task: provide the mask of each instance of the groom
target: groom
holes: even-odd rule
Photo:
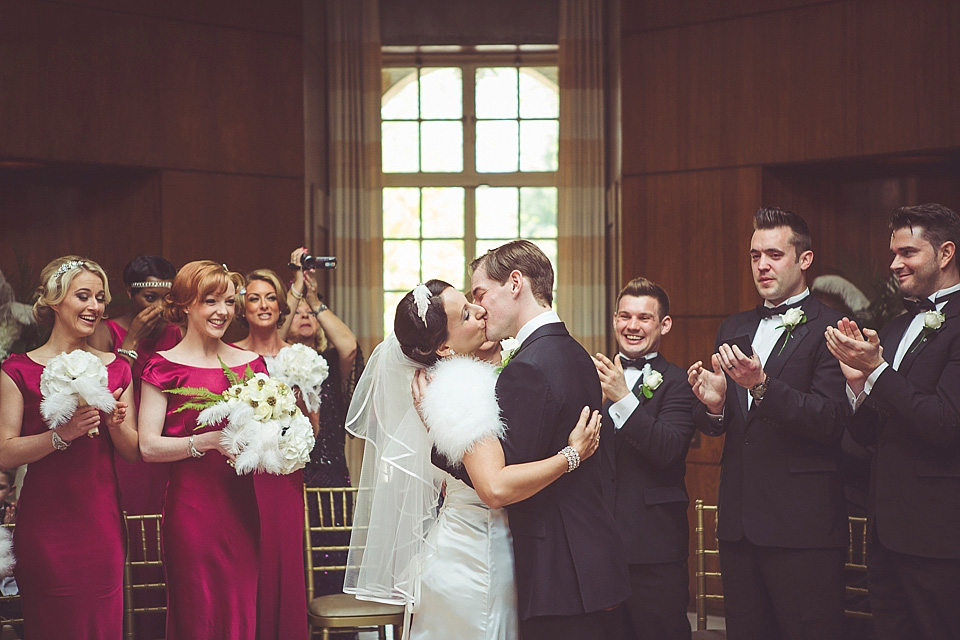
[[[553,269],[546,255],[531,242],[519,239],[489,251],[471,264],[473,300],[487,311],[486,334],[490,341],[514,336],[522,344],[500,374],[495,390],[507,430],[503,443],[506,464],[526,463],[554,455],[566,446],[568,435],[586,404],[597,410],[601,403],[600,383],[590,355],[570,336],[552,307]],[[600,640],[610,637],[610,609],[617,607],[630,593],[622,543],[611,515],[603,503],[599,456],[594,456],[531,498],[507,507],[515,552],[521,634],[524,640],[551,639]]]

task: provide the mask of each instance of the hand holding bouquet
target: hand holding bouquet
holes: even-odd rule
[[[116,407],[116,399],[107,388],[108,380],[107,371],[100,358],[92,353],[78,349],[68,353],[62,353],[50,359],[41,374],[40,389],[43,398],[40,406],[41,414],[51,430],[66,424],[80,407],[89,406],[104,412],[113,412]],[[99,429],[95,426],[87,431],[87,435],[91,437],[98,435]]]

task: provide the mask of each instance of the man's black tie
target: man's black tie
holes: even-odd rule
[[[757,312],[761,319],[764,319],[785,313],[790,307],[790,305],[784,304],[774,307],[767,307],[761,303],[756,308]]]
[[[641,358],[634,360],[627,358],[621,355],[620,358],[621,364],[623,369],[633,368],[636,369],[642,369],[646,361],[644,358]]]

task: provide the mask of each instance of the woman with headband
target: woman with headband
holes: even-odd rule
[[[230,346],[221,340],[235,315],[237,293],[244,284],[243,277],[212,261],[189,262],[177,273],[165,302],[164,317],[169,322],[186,322],[186,332],[181,342],[169,350],[157,352],[143,366],[140,406],[140,451],[147,462],[171,462],[170,477],[164,498],[162,530],[167,590],[167,640],[253,640],[256,634],[257,584],[259,573],[259,516],[252,475],[238,475],[229,463],[234,457],[221,445],[219,426],[198,427],[196,409],[179,410],[191,398],[163,392],[186,387],[207,389],[220,394],[230,386],[220,362],[242,377],[248,365],[255,372],[267,373],[265,363],[258,355]]]
[[[365,450],[344,589],[362,599],[405,605],[413,615],[408,639],[437,640],[454,637],[469,640],[515,640],[519,635],[512,541],[504,506],[530,497],[576,467],[596,450],[599,440],[599,415],[585,406],[564,450],[542,461],[506,466],[499,438],[504,431],[494,390],[498,369],[509,365],[496,351],[494,364],[477,359],[485,342],[486,312],[444,281],[431,280],[408,293],[397,306],[393,333],[376,348],[359,382],[348,415],[347,430],[369,441]],[[448,471],[468,473],[470,486]],[[444,498],[438,512],[442,486]]]
[[[0,378],[0,469],[29,464],[20,495],[17,526],[15,531],[16,575],[23,607],[25,637],[39,639],[67,638],[121,640],[123,612],[123,576],[125,537],[114,466],[114,450],[129,461],[137,458],[137,431],[132,404],[133,394],[129,364],[118,356],[91,348],[86,342],[97,326],[110,299],[106,274],[96,262],[75,256],[66,256],[49,263],[43,270],[34,313],[40,323],[53,327],[48,342],[32,352],[12,355],[3,363]],[[64,353],[72,355],[76,351],[88,352],[87,360],[105,365],[108,389],[118,401],[114,413],[104,413],[91,406],[77,406],[64,424],[49,429],[42,406],[41,377],[48,362]]]

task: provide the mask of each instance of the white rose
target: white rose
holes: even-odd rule
[[[933,310],[925,312],[923,322],[925,329],[937,330],[941,327],[945,317],[939,311]]]
[[[783,316],[782,320],[784,325],[790,327],[794,327],[798,325],[803,318],[804,313],[801,307],[796,307],[788,310]]]
[[[272,418],[273,412],[273,407],[265,400],[258,402],[256,407],[254,407],[254,419],[260,422],[264,422]]]
[[[655,390],[663,383],[663,377],[660,372],[651,369],[650,371],[645,374],[643,384],[651,390]]]
[[[513,338],[507,338],[500,341],[502,352],[505,353],[511,353],[517,350],[521,345],[521,344],[517,339]]]

